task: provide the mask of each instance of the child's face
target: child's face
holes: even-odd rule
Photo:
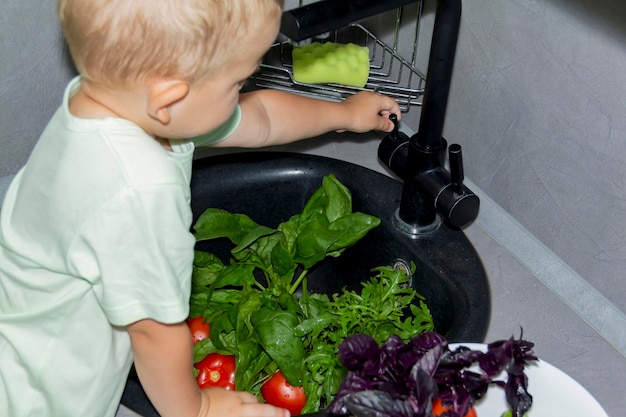
[[[185,98],[171,106],[171,123],[164,127],[168,132],[160,132],[159,136],[173,139],[195,137],[214,130],[226,121],[232,114],[239,100],[239,93],[248,78],[258,69],[261,59],[275,40],[278,32],[279,19],[272,23],[265,24],[249,38],[246,44],[232,44],[233,51],[231,56],[227,58],[223,66],[213,73],[207,78],[190,86],[189,92]]]

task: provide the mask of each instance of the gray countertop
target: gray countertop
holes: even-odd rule
[[[625,387],[623,376],[626,371],[626,358],[583,320],[553,292],[541,282],[505,248],[490,237],[480,225],[474,224],[466,230],[466,234],[480,255],[489,277],[492,291],[492,315],[486,341],[490,341],[519,335],[520,327],[524,332],[524,338],[534,342],[537,356],[557,367],[577,381],[592,394],[605,409],[609,416],[619,416],[626,405],[623,393]],[[529,389],[532,393],[532,381],[529,381]]]

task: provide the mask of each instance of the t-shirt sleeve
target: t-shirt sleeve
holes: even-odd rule
[[[91,281],[93,290],[109,322],[114,325],[125,326],[142,319],[151,319],[164,323],[175,323],[183,321],[188,316],[195,239],[190,232],[192,217],[184,187],[171,185],[139,190],[130,188],[122,193],[91,217],[82,228],[71,254],[71,261],[80,276]]]
[[[219,127],[211,132],[191,139],[195,146],[196,147],[209,146],[227,139],[238,127],[241,121],[241,109],[239,105],[237,105],[233,113],[228,120]]]

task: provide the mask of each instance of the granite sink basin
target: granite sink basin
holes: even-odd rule
[[[359,289],[361,281],[370,278],[370,268],[382,265],[392,265],[396,262],[415,263],[416,271],[412,280],[413,287],[424,296],[433,316],[437,332],[444,334],[451,342],[482,342],[487,331],[490,314],[490,289],[488,279],[480,258],[462,231],[443,224],[434,232],[417,238],[406,235],[396,229],[392,222],[401,197],[402,183],[378,172],[350,163],[326,157],[286,152],[246,152],[209,157],[195,161],[192,185],[192,208],[195,220],[206,208],[213,207],[246,214],[258,223],[272,227],[300,212],[311,195],[321,184],[322,177],[331,172],[352,192],[354,210],[377,216],[381,219],[381,225],[337,258],[328,258],[317,266],[308,275],[309,291],[329,293],[338,292],[343,288]],[[155,415],[141,390],[132,374],[122,402],[146,417]],[[231,245],[218,241],[202,242],[198,249],[210,251],[227,261]]]

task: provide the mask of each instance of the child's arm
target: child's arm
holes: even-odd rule
[[[190,331],[184,322],[169,325],[146,319],[127,326],[131,341],[136,369],[143,388],[155,407],[162,417],[203,417],[224,416],[235,417],[239,416],[278,417],[289,417],[288,411],[265,404],[260,404],[254,396],[246,392],[229,391],[219,388],[199,390],[193,375],[192,342]]]
[[[242,113],[241,124],[231,137],[214,146],[245,147],[259,147],[289,143],[297,140],[314,137],[332,131],[350,131],[360,133],[373,130],[388,131],[393,130],[393,124],[388,118],[389,114],[396,113],[400,119],[400,109],[395,100],[377,93],[361,92],[351,96],[342,102],[333,102],[305,97],[294,94],[268,89],[242,94],[240,98]]]

